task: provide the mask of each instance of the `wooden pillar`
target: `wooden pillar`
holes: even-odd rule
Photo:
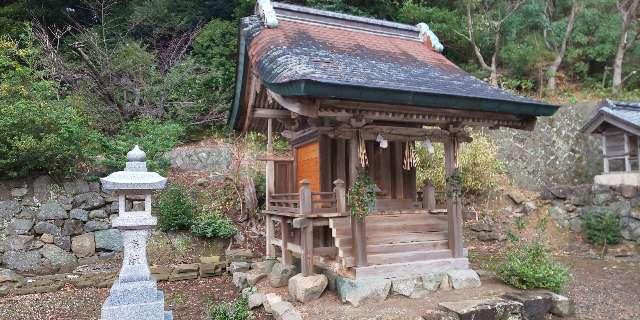
[[[346,146],[346,140],[342,139],[336,139],[336,152],[335,157],[336,155],[336,173],[337,179],[343,180],[343,182],[347,180],[346,165],[346,159],[347,155]]]
[[[265,173],[266,209],[270,210],[270,200],[271,196],[274,192],[274,161],[269,159],[266,163]],[[275,248],[272,242],[274,239],[274,229],[273,220],[270,214],[266,214],[265,219],[266,256],[270,258],[275,257]],[[271,158],[273,154],[272,119],[268,117],[267,122],[268,126],[267,131],[267,156]]]
[[[314,245],[313,242],[313,219],[305,219],[305,223],[303,225],[301,229],[301,237],[300,246],[302,251],[301,260],[301,271],[304,276],[310,276],[314,274],[314,268],[313,259],[314,255],[313,250]]]
[[[393,170],[394,190],[394,195],[396,199],[405,199],[404,191],[405,187],[404,182],[403,157],[404,157],[403,148],[403,143],[400,141],[392,141],[392,146],[391,150],[393,153],[393,162],[392,160],[393,165],[391,169]]]
[[[422,201],[423,209],[429,210],[433,210],[436,209],[435,190],[434,186],[431,182],[427,182],[424,186],[423,188],[423,192]]]
[[[312,201],[312,193],[310,187],[310,182],[307,178],[300,181],[299,196],[299,212],[303,217],[312,213],[313,206]]]
[[[602,134],[602,139],[603,159],[603,170],[605,174],[608,173],[609,173],[609,160],[607,157],[607,151],[606,153],[607,147],[607,139],[605,134]]]
[[[455,258],[463,257],[462,219],[462,209],[461,202],[458,196],[452,195],[448,191],[447,198],[448,233],[449,248],[452,252],[452,256]],[[457,162],[458,142],[456,137],[451,136],[445,144],[445,168],[446,176],[448,177],[456,170],[458,165]]]
[[[291,254],[288,249],[288,244],[290,240],[290,228],[287,217],[286,219],[284,216],[281,220],[281,234],[282,244],[281,248],[282,252],[282,263],[285,265],[291,265],[292,263],[292,259]]]
[[[361,219],[351,216],[351,226],[353,249],[353,255],[355,258],[355,263],[357,267],[361,267],[368,266],[366,252],[367,247],[366,234],[366,226],[365,219]],[[354,184],[358,174],[358,167],[360,163],[358,155],[358,141],[352,138],[349,142],[349,171],[350,187]]]
[[[626,172],[630,172],[631,171],[630,154],[630,150],[629,137],[627,133],[625,131],[624,136],[624,147],[625,155],[624,159],[625,163],[625,170]]]
[[[346,207],[347,209],[346,202],[346,195],[345,184],[343,180],[339,179],[338,179],[334,181],[335,188],[334,186],[334,191],[336,198],[336,206],[337,212],[346,215],[347,212]]]

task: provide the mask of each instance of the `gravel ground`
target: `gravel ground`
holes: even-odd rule
[[[631,320],[640,319],[640,305],[637,300],[640,295],[640,261],[602,260],[589,258],[565,256],[558,259],[571,267],[574,278],[566,293],[577,302],[577,316],[569,320]],[[318,320],[323,319],[415,319],[428,310],[436,308],[438,302],[497,296],[512,289],[494,278],[482,278],[483,284],[481,288],[451,291],[441,291],[425,299],[415,300],[392,296],[383,302],[356,308],[340,303],[334,293],[326,293],[318,300],[305,304],[294,304],[306,319]],[[79,289],[68,287],[57,292],[0,298],[0,319],[49,320],[98,319],[101,305],[108,295],[108,289],[97,289],[93,288]],[[168,283],[163,281],[159,286],[165,292],[167,309],[173,310],[175,319],[206,319],[206,309],[209,304],[234,299],[237,295],[229,277],[217,277],[213,278]],[[262,291],[277,292],[286,298],[287,288],[271,289],[263,282],[259,286]],[[257,312],[254,319],[269,319],[261,312]]]

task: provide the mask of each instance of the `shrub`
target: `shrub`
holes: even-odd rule
[[[472,133],[473,141],[462,145],[459,155],[459,171],[463,193],[481,194],[492,190],[497,186],[499,174],[502,172],[502,164],[496,157],[497,148],[484,134]],[[442,144],[433,144],[433,153],[429,153],[426,147],[419,143],[416,150],[418,160],[417,173],[419,184],[423,184],[429,181],[439,190],[444,190],[445,186],[445,182],[444,149]]]
[[[62,91],[55,82],[44,80],[45,72],[39,66],[40,48],[35,42],[31,33],[27,29],[18,40],[0,36],[0,177],[11,177],[24,176],[37,172],[45,172],[62,175],[71,174],[81,163],[92,160],[96,152],[100,134],[94,130],[82,111],[83,101],[74,96],[61,97]]]
[[[587,239],[591,242],[598,245],[618,244],[621,240],[620,227],[620,220],[619,216],[610,210],[605,208],[590,209],[582,215],[582,230]]]
[[[162,174],[170,166],[170,162],[164,154],[178,144],[185,134],[185,129],[183,125],[170,121],[161,122],[156,120],[146,119],[137,119],[130,122],[112,139],[107,139],[103,140],[103,146],[105,154],[102,163],[108,170],[113,171],[122,170],[125,165],[127,152],[135,145],[139,145],[142,150],[146,153],[147,166],[150,171],[156,171]]]
[[[216,212],[215,212],[202,215],[196,219],[191,228],[192,233],[200,237],[213,238],[228,238],[236,234],[237,230],[231,219]]]
[[[159,196],[157,205],[159,213],[158,218],[158,224],[161,230],[165,231],[180,230],[189,230],[191,226],[196,210],[196,206],[195,202],[185,189],[176,185],[171,185]]]
[[[242,297],[235,300],[234,302],[217,304],[211,306],[208,311],[208,320],[247,320],[250,316],[250,312],[248,306],[248,299]]]
[[[570,274],[567,268],[553,261],[549,251],[539,239],[538,241],[518,243],[514,245],[506,252],[505,259],[498,265],[496,269],[498,277],[508,284],[521,289],[541,288],[558,292],[562,291],[570,280]]]

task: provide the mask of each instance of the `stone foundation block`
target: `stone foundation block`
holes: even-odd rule
[[[290,302],[284,301],[279,302],[275,303],[271,306],[273,315],[276,320],[302,320],[302,318],[298,311],[296,310]]]
[[[179,281],[197,279],[199,274],[196,272],[176,273],[174,269],[174,273],[171,274],[169,278],[170,281]]]
[[[575,303],[570,299],[564,296],[553,293],[551,293],[552,305],[550,312],[555,315],[559,317],[567,317],[575,315]]]
[[[273,312],[272,307],[275,304],[279,302],[283,301],[282,297],[275,293],[269,293],[265,295],[265,300],[263,303],[264,308],[266,313],[270,314]]]
[[[288,285],[288,280],[296,274],[296,267],[292,265],[284,265],[281,263],[275,263],[271,271],[268,276],[269,282],[272,287],[282,287]]]
[[[372,302],[377,302],[384,301],[388,295],[391,287],[391,280],[387,279],[378,279],[354,280],[346,278],[338,278],[336,284],[338,295],[343,303],[350,302],[353,306],[357,307],[365,303]]]
[[[523,304],[523,313],[527,320],[544,320],[546,316],[550,311],[552,307],[552,297],[547,293],[519,292],[509,292],[501,296],[505,299],[516,301]]]
[[[327,287],[328,283],[327,277],[322,274],[320,274],[309,276],[304,276],[301,272],[288,280],[288,288],[290,296],[303,303],[318,299]]]
[[[248,272],[247,271],[247,275],[246,279],[249,286],[253,286],[257,284],[262,279],[267,277],[267,273],[265,273],[260,270],[252,270]]]
[[[480,278],[476,272],[470,269],[466,270],[451,270],[446,273],[446,277],[442,282],[448,282],[451,288],[455,289],[459,289],[476,288],[481,286]],[[442,287],[446,290],[447,284]]]
[[[391,289],[392,293],[400,295],[414,299],[423,298],[430,293],[424,289],[421,277],[411,277],[413,278],[396,279],[392,279],[392,285]]]

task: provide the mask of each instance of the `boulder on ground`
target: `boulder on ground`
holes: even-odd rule
[[[288,289],[290,296],[303,303],[318,299],[327,287],[328,281],[326,276],[322,274],[318,274],[309,276],[305,276],[301,273],[299,273],[288,280]]]
[[[265,273],[260,270],[250,270],[247,274],[247,282],[249,286],[254,286],[261,280],[267,276],[267,273]]]
[[[92,256],[95,252],[95,241],[93,233],[87,233],[80,235],[76,236],[71,239],[71,250],[76,256],[80,258]]]
[[[266,299],[266,295],[262,293],[256,292],[249,294],[247,300],[249,309],[254,309],[260,306],[264,303]]]
[[[274,265],[277,261],[278,260],[272,259],[265,259],[267,260],[257,262],[253,262],[251,265],[251,270],[256,270],[261,273],[265,273],[267,274],[271,272]]]
[[[281,263],[275,263],[271,271],[268,276],[269,282],[272,287],[283,287],[288,285],[288,280],[296,274],[296,267],[292,265],[285,265]]]
[[[249,286],[247,280],[247,273],[245,272],[234,272],[232,276],[233,278],[233,284],[240,290],[241,290]]]
[[[426,290],[432,292],[437,291],[440,286],[446,274],[439,272],[435,273],[425,274],[421,276],[422,283],[422,287]]]
[[[272,313],[276,320],[302,320],[302,318],[298,311],[296,310],[290,302],[286,301],[281,301],[271,305]]]
[[[264,308],[266,313],[271,314],[272,312],[272,308],[271,308],[273,304],[283,301],[282,297],[275,293],[269,293],[265,295],[265,300],[263,303]]]
[[[60,204],[54,200],[48,200],[45,204],[41,206],[36,216],[40,220],[59,220],[68,218],[68,214]]]
[[[481,320],[524,320],[521,313],[522,308],[522,304],[516,301],[497,299],[489,299],[485,300],[471,300],[452,302],[445,302],[439,303],[439,308],[447,314],[446,319],[457,320],[464,320],[468,319]]]
[[[521,204],[527,200],[525,196],[520,192],[516,190],[513,190],[507,194],[510,199],[516,204]]]
[[[338,278],[336,284],[338,295],[343,303],[350,302],[353,306],[357,307],[365,303],[372,302],[380,302],[385,300],[389,293],[391,286],[391,280],[387,279],[378,279],[356,280],[345,278]]]
[[[470,269],[465,270],[451,270],[446,273],[448,281],[453,289],[459,289],[476,288],[481,286],[480,278],[476,272]]]
[[[250,270],[250,266],[252,266],[247,262],[235,261],[237,262],[231,262],[228,268],[228,271],[232,273],[237,272],[245,272]]]
[[[248,249],[244,249],[240,248],[241,249],[227,249],[225,252],[226,260],[230,262],[234,262],[238,261],[247,262],[251,260],[254,256],[252,251]]]
[[[570,299],[564,296],[555,293],[551,293],[552,305],[550,312],[554,315],[561,317],[567,317],[575,315],[575,303]]]
[[[527,320],[543,320],[550,311],[552,307],[552,302],[551,295],[547,293],[526,292],[513,292],[505,293],[502,297],[505,299],[516,301],[523,304],[523,313]]]

